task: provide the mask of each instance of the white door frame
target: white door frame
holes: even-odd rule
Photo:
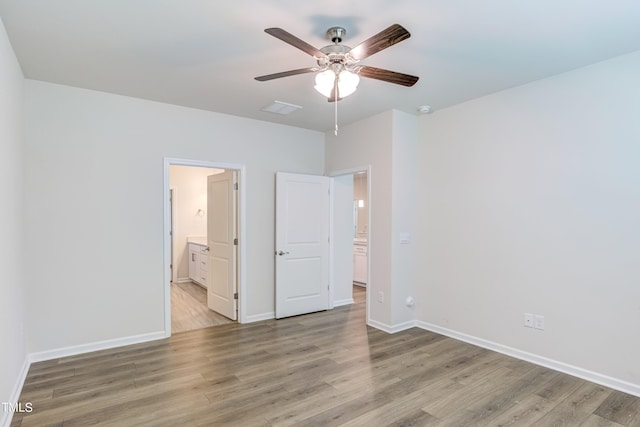
[[[370,311],[372,300],[371,284],[374,280],[371,274],[372,234],[372,208],[372,200],[371,196],[372,186],[372,165],[364,166],[328,172],[326,176],[333,177],[344,175],[352,175],[361,172],[367,172],[367,189],[369,228],[367,243],[367,276],[366,299],[366,324],[370,326]],[[330,250],[330,259],[329,274],[333,279],[334,269],[333,248],[331,245]],[[334,225],[334,219],[332,214],[330,220],[330,235],[333,235]],[[333,301],[333,285],[330,288],[330,301]],[[330,209],[333,211],[333,204]],[[331,203],[334,202],[332,197]]]
[[[164,277],[163,281],[165,312],[165,337],[171,336],[171,303],[170,270],[171,254],[169,230],[170,229],[169,177],[170,166],[176,165],[183,166],[202,167],[220,169],[236,170],[239,174],[238,229],[239,242],[238,247],[238,319],[238,323],[246,323],[246,246],[247,239],[246,232],[246,165],[239,164],[172,158],[165,157],[163,175],[163,241]]]
[[[176,187],[170,187],[169,190],[171,199],[170,206],[170,219],[169,228],[173,234],[170,237],[170,261],[173,268],[171,270],[171,282],[176,283],[178,278],[177,273],[177,266],[175,260],[175,241],[176,231],[175,227],[177,222],[178,222],[176,217],[178,209],[177,202],[178,196],[177,198],[178,190]]]

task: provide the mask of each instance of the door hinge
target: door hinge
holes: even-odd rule
[[[234,238],[234,240],[233,244],[237,246],[238,244],[238,238]]]
[[[238,190],[239,188],[238,183],[234,183],[234,190]]]
[[[234,293],[234,299],[237,300],[238,300],[238,293],[236,293],[238,292]]]

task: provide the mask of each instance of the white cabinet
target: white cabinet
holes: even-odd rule
[[[189,243],[189,278],[193,281],[198,283],[206,288],[208,279],[208,250],[207,246],[194,243]]]
[[[366,244],[355,243],[353,247],[354,250],[353,255],[353,269],[354,273],[353,280],[357,286],[358,285],[365,286],[367,282],[367,248]]]

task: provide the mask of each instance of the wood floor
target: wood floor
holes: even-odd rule
[[[171,288],[171,318],[172,334],[197,329],[224,324],[233,323],[229,319],[211,310],[207,306],[207,291],[200,286],[191,282],[184,283],[172,283]]]
[[[242,325],[235,323],[176,334],[169,339],[32,364],[19,401],[33,403],[33,413],[15,415],[12,426],[83,426],[96,424],[112,426],[337,426],[640,426],[640,399],[620,392],[426,331],[413,329],[391,335],[364,325],[364,290],[355,287],[356,304],[314,314]]]

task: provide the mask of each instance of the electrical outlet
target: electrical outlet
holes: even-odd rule
[[[378,301],[379,303],[383,303],[384,301],[384,292],[380,291],[378,293]]]
[[[544,316],[540,315],[535,315],[534,318],[534,328],[540,330],[544,330],[545,328],[545,323]]]
[[[529,313],[524,313],[524,326],[529,328],[533,328],[534,324],[534,315]]]

